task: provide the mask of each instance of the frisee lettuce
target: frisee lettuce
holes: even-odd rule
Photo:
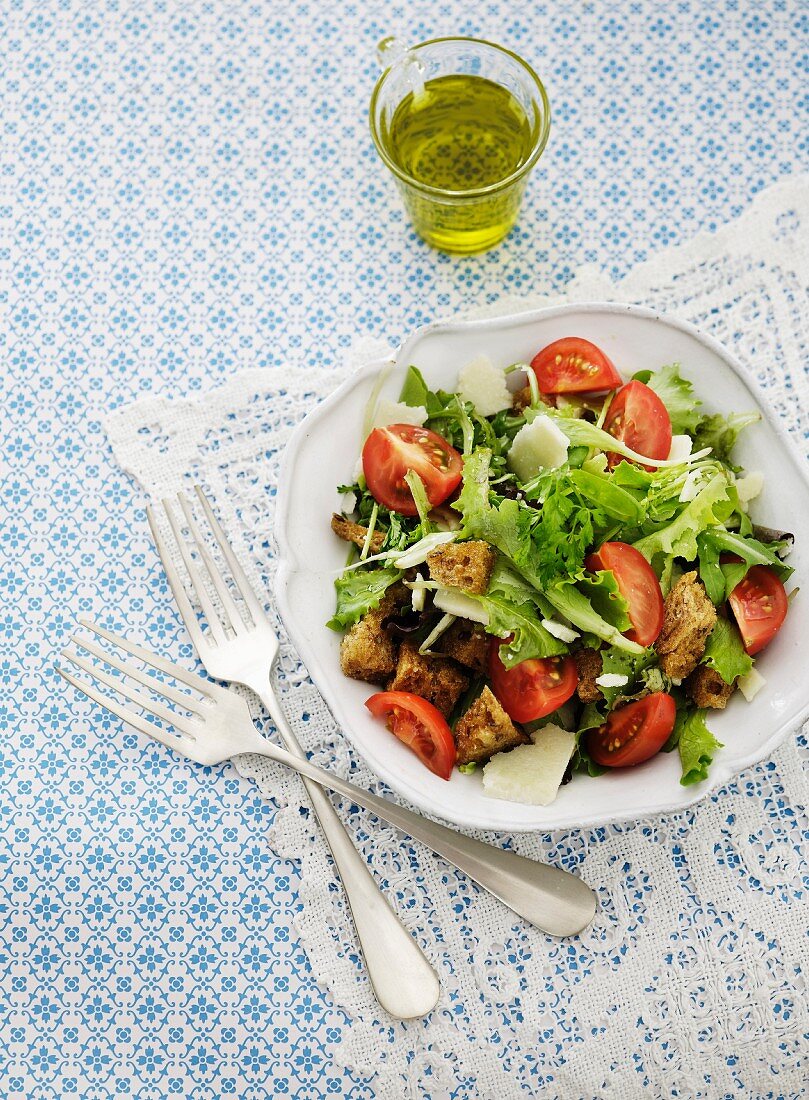
[[[632,377],[644,383],[660,397],[670,416],[673,434],[693,434],[702,417],[699,411],[700,402],[695,396],[692,384],[680,375],[678,362],[660,368],[654,372],[647,370],[638,372]]]
[[[587,574],[577,581],[577,586],[590,602],[595,611],[607,622],[620,632],[627,631],[633,627],[629,612],[629,604],[620,591],[614,573],[609,570],[600,570],[594,573]]]
[[[505,499],[495,505],[490,500],[489,472],[492,452],[480,447],[465,459],[462,490],[452,507],[462,514],[464,534],[486,541],[506,556],[518,572],[534,587],[540,591],[555,580],[577,574],[582,568],[584,556],[594,537],[591,514],[554,481],[548,481],[548,491],[541,510],[533,509],[514,499]]]
[[[336,631],[346,630],[352,626],[369,611],[378,607],[387,589],[402,577],[400,570],[389,568],[365,569],[347,572],[335,580],[336,597],[336,609],[334,615],[326,625]]]
[[[674,730],[670,742],[676,743],[680,756],[682,771],[680,782],[684,787],[704,781],[707,777],[709,768],[716,752],[724,746],[714,736],[705,723],[706,710],[698,708],[687,708],[678,711]]]
[[[708,527],[717,525],[720,521],[714,512],[718,505],[728,500],[728,480],[723,474],[716,474],[692,501],[688,503],[673,521],[632,544],[651,564],[658,555],[668,558],[681,557],[687,561],[693,560],[698,556],[697,535]]]
[[[695,449],[710,447],[714,456],[735,470],[739,469],[731,461],[731,456],[739,434],[743,428],[758,422],[761,418],[759,412],[750,412],[727,415],[715,414],[703,417],[692,434]]]
[[[433,525],[429,518],[431,507],[423,480],[414,470],[410,469],[404,476],[405,481],[410,489],[419,517],[422,535],[426,536],[433,531]]]
[[[566,495],[553,492],[546,497],[539,513],[512,499],[506,499],[496,506],[490,502],[489,472],[491,453],[481,447],[465,459],[462,489],[453,507],[461,513],[463,520],[463,535],[485,540],[507,558],[522,578],[578,629],[631,652],[637,652],[641,647],[622,636],[621,631],[602,617],[585,594],[576,587],[571,578],[578,579],[583,575],[583,560],[586,549],[593,543],[592,521],[585,508],[580,509],[582,515],[573,516]]]

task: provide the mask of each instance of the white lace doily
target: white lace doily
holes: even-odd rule
[[[337,1057],[363,1075],[374,1073],[379,1096],[419,1095],[426,1081],[433,1096],[447,1095],[463,1080],[469,1097],[516,1096],[520,1089],[571,1098],[656,1096],[797,1095],[809,1074],[809,1005],[801,960],[806,960],[807,821],[804,740],[792,738],[773,757],[687,812],[636,824],[513,839],[515,849],[578,871],[599,892],[600,906],[593,925],[580,937],[558,942],[528,927],[421,848],[412,849],[392,830],[343,804],[340,812],[396,907],[440,972],[443,996],[427,1020],[403,1023],[384,1018],[370,991],[343,901],[297,778],[257,758],[243,758],[241,769],[278,808],[269,840],[278,853],[301,861],[299,933],[315,974],[350,1020]],[[581,269],[568,288],[570,300],[634,300],[695,323],[735,351],[780,413],[804,453],[809,450],[809,181],[789,180],[760,195],[740,221],[646,262],[616,286],[594,268]],[[294,425],[355,366],[378,349],[365,348],[334,369],[245,370],[211,393],[186,400],[150,397],[111,414],[106,425],[117,459],[154,498],[197,480],[205,485],[256,585],[270,594],[273,580],[273,504],[279,457]],[[278,663],[278,688],[293,726],[317,762],[373,790],[382,787],[350,749],[288,644]],[[498,313],[549,304],[546,298],[499,301]]]

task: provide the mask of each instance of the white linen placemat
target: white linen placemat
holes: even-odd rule
[[[800,959],[806,959],[806,884],[809,825],[806,812],[806,741],[792,737],[774,756],[687,812],[628,825],[513,838],[516,850],[575,869],[598,891],[600,904],[593,926],[572,940],[556,941],[527,926],[419,846],[413,850],[393,830],[342,804],[341,815],[403,917],[441,973],[441,1003],[426,1021],[394,1022],[379,1011],[357,952],[349,916],[296,777],[257,757],[242,758],[240,768],[278,808],[269,840],[279,854],[301,861],[299,933],[315,974],[350,1020],[338,1057],[362,1074],[375,1073],[378,1096],[400,1096],[403,1074],[414,1097],[427,1077],[436,1096],[468,1078],[470,1097],[515,1096],[523,1090],[578,1097],[760,1095],[776,1087],[796,1096],[809,1075],[809,1007]],[[741,219],[683,247],[666,249],[615,285],[594,267],[581,269],[568,287],[566,300],[632,300],[693,322],[735,351],[782,417],[805,455],[809,449],[809,179],[785,180],[759,195]],[[246,369],[208,394],[180,400],[151,396],[109,415],[106,426],[116,458],[154,498],[198,480],[206,486],[256,586],[271,594],[273,578],[273,506],[279,459],[294,424],[360,363],[380,353],[368,344],[335,368]],[[282,645],[277,687],[297,734],[320,764],[377,792],[382,786],[349,747],[288,644]],[[540,296],[500,301],[486,313],[519,311],[560,301]]]

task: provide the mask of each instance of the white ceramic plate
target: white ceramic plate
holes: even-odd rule
[[[346,560],[345,545],[329,532],[329,517],[340,505],[336,484],[350,482],[361,445],[361,429],[366,404],[382,370],[387,372],[380,393],[396,400],[409,363],[417,365],[432,388],[454,389],[459,368],[481,352],[501,366],[530,359],[539,348],[564,335],[578,335],[593,341],[609,355],[625,378],[637,371],[679,361],[709,412],[761,409],[763,421],[742,433],[736,454],[746,468],[764,473],[766,489],[750,510],[757,523],[794,532],[797,541],[790,560],[796,571],[792,584],[801,583],[809,557],[809,478],[800,454],[733,356],[694,328],[632,305],[591,304],[562,306],[509,317],[425,327],[409,338],[391,359],[370,364],[315,408],[296,429],[287,450],[278,497],[276,533],[281,555],[276,598],[289,635],[332,712],[369,766],[399,794],[426,811],[463,826],[519,831],[590,825],[683,809],[768,754],[809,714],[809,679],[806,675],[806,632],[805,596],[794,604],[782,631],[756,663],[768,683],[750,705],[737,694],[724,712],[711,713],[710,726],[723,744],[706,783],[682,788],[678,753],[661,754],[645,765],[595,778],[575,776],[549,807],[532,807],[484,797],[480,775],[454,773],[449,783],[434,776],[369,713],[363,704],[374,688],[342,676],[339,664],[339,636],[324,626],[334,607],[333,579]]]

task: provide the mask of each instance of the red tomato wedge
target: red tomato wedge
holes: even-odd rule
[[[575,661],[571,656],[557,656],[541,659],[531,659],[521,662],[511,669],[506,669],[500,660],[499,649],[504,640],[491,639],[488,660],[488,672],[495,695],[512,720],[523,723],[532,721],[550,714],[568,700],[575,692],[578,682],[578,675]]]
[[[628,544],[618,541],[605,543],[585,559],[585,567],[591,571],[610,570],[614,575],[620,592],[629,605],[628,612],[633,628],[625,633],[626,637],[645,647],[653,643],[661,631],[664,619],[664,602],[659,582],[652,568],[640,552]]]
[[[459,485],[462,474],[462,457],[443,437],[426,428],[405,424],[396,424],[372,430],[365,442],[362,453],[363,470],[369,491],[377,501],[392,511],[412,517],[418,513],[411,491],[404,478],[408,471],[413,470],[423,481],[429,503],[434,507],[444,502]]]
[[[746,652],[752,657],[769,644],[782,625],[787,615],[788,601],[783,584],[773,571],[767,566],[755,565],[748,572],[741,582],[730,593],[729,602],[740,631]]]
[[[672,697],[665,692],[658,692],[616,709],[609,715],[605,724],[587,735],[587,750],[591,758],[602,767],[630,767],[643,763],[658,753],[673,731],[676,715],[676,706]]]
[[[428,701],[412,693],[400,691],[376,693],[366,701],[365,705],[375,717],[385,719],[388,729],[404,744],[413,751],[427,768],[442,779],[449,780],[456,758],[456,751],[454,739],[447,721],[438,709]]]
[[[621,386],[622,380],[610,359],[593,343],[578,337],[566,337],[555,341],[538,352],[530,364],[536,376],[540,391],[544,394],[558,394],[580,392],[596,392],[616,389]]]
[[[671,420],[665,405],[652,389],[638,380],[633,380],[621,389],[614,397],[609,407],[604,425],[605,431],[639,454],[655,459],[667,459],[671,448],[672,434]],[[611,454],[609,458],[610,467],[617,465],[623,458],[617,454]]]

